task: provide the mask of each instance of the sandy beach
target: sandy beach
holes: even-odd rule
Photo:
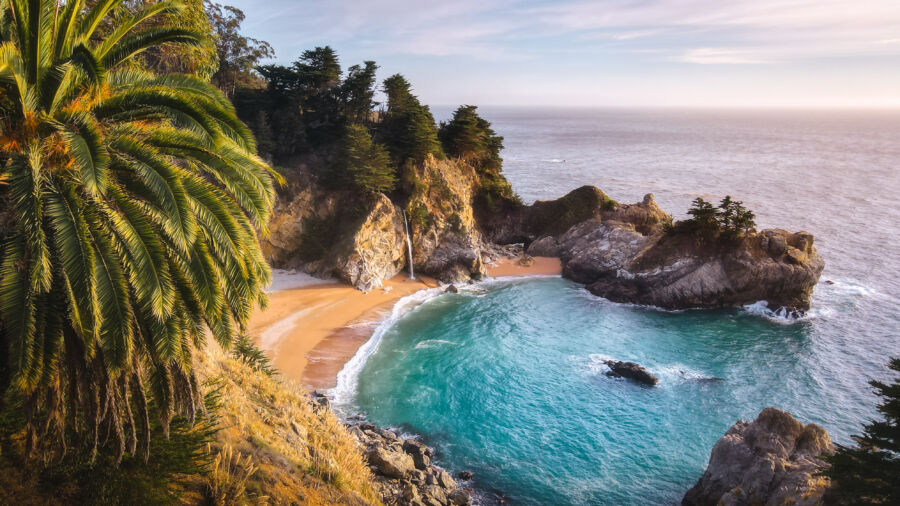
[[[334,388],[338,373],[344,365],[369,338],[379,322],[398,300],[417,291],[438,286],[435,280],[424,278],[410,279],[405,273],[385,282],[383,287],[364,293],[340,282],[318,279],[302,274],[276,272],[270,295],[270,307],[255,312],[249,324],[249,332],[261,348],[269,354],[275,366],[285,375],[311,390]],[[495,277],[541,275],[558,275],[562,272],[558,258],[536,257],[531,265],[522,265],[515,259],[502,259],[487,266],[488,276]]]

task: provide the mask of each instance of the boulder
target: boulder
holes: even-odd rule
[[[551,236],[543,236],[530,243],[527,249],[527,254],[531,256],[544,257],[558,257],[560,254],[560,247],[555,237]]]
[[[378,473],[391,478],[402,478],[412,474],[415,470],[414,462],[411,456],[403,452],[391,452],[380,446],[374,446],[368,449],[366,456],[370,465],[374,466]]]
[[[414,464],[417,469],[424,470],[431,468],[431,450],[424,444],[415,440],[409,439],[403,442],[403,450],[412,457]]]
[[[615,361],[611,360],[604,363],[611,369],[606,374],[613,377],[624,377],[650,386],[654,386],[659,382],[658,378],[650,373],[643,367],[633,362]]]
[[[765,408],[754,422],[738,421],[713,447],[707,469],[696,485],[687,492],[681,504],[689,506],[765,505],[769,506],[784,505],[809,506],[821,504],[828,485],[827,480],[817,474],[826,464],[822,457],[834,453],[834,447],[826,431],[815,424],[804,425],[788,413],[774,408]]]

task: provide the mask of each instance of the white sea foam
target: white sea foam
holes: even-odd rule
[[[444,293],[439,287],[420,291],[400,299],[394,306],[389,316],[381,320],[371,338],[359,348],[355,355],[347,362],[338,374],[336,387],[329,392],[335,406],[343,411],[350,406],[358,384],[358,377],[367,360],[376,350],[387,330],[401,318],[422,304]]]
[[[445,293],[445,287],[440,287],[422,290],[398,300],[388,316],[377,322],[377,326],[370,339],[359,348],[356,353],[344,366],[338,374],[335,388],[331,389],[328,393],[332,400],[333,404],[339,412],[351,413],[353,397],[357,389],[359,375],[368,359],[374,354],[387,331],[400,319],[421,305]],[[487,292],[486,288],[502,284],[530,278],[547,278],[560,277],[553,275],[531,275],[527,276],[508,276],[493,278],[488,278],[479,282],[467,285],[457,285],[461,294],[473,294],[478,296]]]
[[[817,314],[811,313],[801,314],[795,311],[782,307],[773,310],[768,307],[768,302],[763,300],[743,306],[743,310],[749,314],[764,317],[774,322],[778,323],[789,324],[800,321],[808,320]]]
[[[650,373],[658,377],[662,385],[688,381],[709,381],[719,379],[679,363],[665,365],[657,366],[642,364]],[[622,359],[599,353],[589,355],[588,368],[592,374],[604,374],[610,370],[607,361],[629,361],[629,359]]]
[[[429,340],[422,341],[416,344],[415,349],[427,349],[432,348],[439,347],[443,345],[453,345],[455,346],[459,344],[451,341],[436,339],[431,339]]]

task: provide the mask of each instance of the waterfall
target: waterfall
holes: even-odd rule
[[[406,240],[408,248],[408,262],[410,277],[413,280],[415,280],[413,261],[413,252],[411,238],[409,230],[409,226],[405,210],[402,210],[403,215],[406,233]]]

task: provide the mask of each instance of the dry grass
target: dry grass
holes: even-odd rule
[[[240,456],[241,466],[251,466],[256,470],[243,476],[244,499],[238,502],[254,504],[266,499],[270,504],[380,504],[371,472],[365,464],[356,441],[332,413],[325,411],[316,412],[304,391],[282,380],[255,371],[245,364],[227,356],[212,345],[198,365],[201,375],[219,387],[223,406],[219,413],[221,428],[217,435],[214,451],[229,451]]]

